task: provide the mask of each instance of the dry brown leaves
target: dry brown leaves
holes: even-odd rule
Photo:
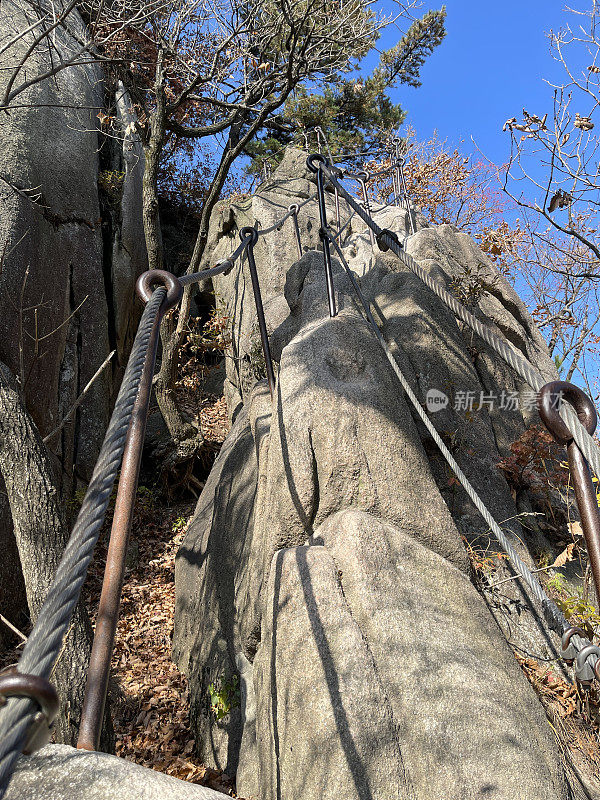
[[[162,508],[151,491],[138,493],[112,664],[111,704],[113,713],[117,755],[139,764],[190,782],[201,784],[233,796],[233,779],[203,765],[194,753],[194,740],[188,724],[189,700],[186,680],[171,660],[171,652],[175,599],[174,574],[175,556],[187,529],[194,507],[190,502]],[[229,428],[225,399],[200,397],[194,400],[206,439],[217,453]],[[90,609],[95,608],[99,595],[106,550],[106,537],[101,542],[85,588]],[[108,535],[110,521],[106,521],[105,530]]]
[[[591,775],[600,774],[600,715],[599,694],[595,685],[587,692],[578,689],[576,685],[558,676],[548,667],[531,658],[515,653],[516,658],[543,705],[562,750],[570,752],[570,758]]]
[[[192,386],[179,386],[176,393],[178,407],[198,423],[204,437],[205,443],[211,447],[220,447],[230,427],[225,397],[217,397],[213,395],[203,396],[201,392]]]
[[[578,697],[575,685],[566,681],[555,675],[551,669],[535,660],[515,653],[516,658],[528,679],[535,689],[537,694],[550,705],[554,706],[559,716],[565,717],[574,713],[577,709]]]
[[[232,779],[202,764],[194,754],[194,740],[189,729],[188,719],[189,701],[186,680],[171,660],[171,643],[174,613],[174,562],[176,553],[187,528],[181,523],[191,517],[194,505],[184,504],[165,509],[156,509],[152,515],[144,514],[141,522],[137,520],[132,533],[132,549],[135,560],[126,575],[112,665],[114,680],[112,696],[117,755],[142,765],[190,782],[209,786],[227,794],[232,794]]]

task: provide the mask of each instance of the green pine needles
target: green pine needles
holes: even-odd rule
[[[281,114],[271,122],[265,134],[254,140],[247,146],[246,151],[251,157],[248,173],[259,174],[267,163],[272,169],[279,163],[286,145],[293,142],[300,146],[308,145],[308,149],[317,149],[320,137],[314,128],[319,127],[325,136],[332,156],[343,157],[381,146],[402,123],[406,115],[400,104],[395,104],[388,95],[389,90],[404,84],[417,88],[421,85],[420,72],[426,60],[445,37],[446,10],[444,6],[439,10],[430,10],[420,19],[413,22],[397,44],[381,54],[379,63],[367,77],[346,77],[339,73],[324,80],[320,93],[315,86],[300,85],[288,99]]]

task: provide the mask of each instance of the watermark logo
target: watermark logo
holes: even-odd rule
[[[434,412],[439,411],[447,407],[449,403],[449,397],[443,392],[436,389],[428,389],[426,396],[426,404],[428,412]]]
[[[515,391],[507,391],[503,390],[499,393],[469,390],[455,390],[451,399],[447,394],[440,390],[431,387],[426,394],[426,407],[428,412],[437,412],[451,405],[454,411],[468,413],[485,410],[491,412],[498,410],[503,411],[532,411],[538,408],[539,400],[538,393],[530,389],[522,390],[520,394]],[[560,404],[560,392],[556,397],[556,403]]]

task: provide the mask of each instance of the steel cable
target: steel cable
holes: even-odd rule
[[[245,243],[242,243],[230,257],[220,262],[214,267],[194,273],[187,274],[182,276],[178,279],[182,286],[193,284],[225,272],[229,271],[240,254],[244,250]]]
[[[315,191],[301,203],[297,204],[297,208],[293,210],[289,210],[277,221],[269,227],[264,229],[256,229],[259,236],[260,237],[264,236],[280,228],[283,223],[293,214],[297,212],[306,205],[316,199],[318,193]]]
[[[160,287],[154,291],[143,313],[107,432],[79,513],[50,589],[17,665],[19,672],[48,678],[58,657],[90,563],[121,461],[127,432],[141,377],[152,331],[159,320],[161,307],[166,297],[166,289]],[[0,798],[4,794],[17,757],[21,751],[32,719],[39,709],[36,703],[26,697],[8,697],[6,705],[0,711]]]
[[[155,325],[159,323],[161,307],[167,295],[165,288],[158,288],[153,293],[143,313],[107,432],[78,516],[49,591],[18,663],[19,672],[48,678],[58,657],[90,563],[121,461],[126,437],[146,358],[150,336]],[[3,796],[34,717],[40,711],[37,703],[27,697],[9,697],[0,712],[0,798]],[[255,234],[248,234],[229,257],[212,268],[178,278],[180,285],[189,285],[230,270],[252,240]],[[293,214],[316,198],[316,191],[268,228],[256,232],[256,236],[264,236],[279,228]]]
[[[401,261],[435,293],[453,312],[458,318],[469,326],[507,362],[534,390],[538,391],[547,383],[538,370],[533,367],[508,343],[499,338],[488,326],[481,322],[472,314],[436,280],[429,275],[402,247],[395,239],[387,234],[341,184],[335,178],[326,164],[320,164],[330,183],[336,185],[341,194],[374,233],[383,240]],[[572,409],[568,404],[562,404],[560,412],[568,424],[573,437],[588,461],[592,465],[597,476],[600,477],[600,451],[594,440],[587,432]]]
[[[121,461],[126,436],[146,357],[150,335],[159,317],[167,290],[160,288],[155,290],[144,311],[104,442],[80,511],[51,587],[18,663],[20,672],[48,678],[59,654],[88,569]],[[369,305],[336,240],[356,212],[373,233],[466,324],[497,352],[537,392],[546,384],[541,374],[487,326],[482,323],[407,254],[395,238],[382,229],[336,178],[341,172],[322,162],[320,167],[335,191],[345,198],[353,213],[336,237],[325,227],[325,239],[333,244],[351,281],[370,324],[408,398],[468,495],[509,557],[513,567],[541,604],[550,628],[561,633],[569,627],[568,621],[543,589],[490,513],[437,432],[399,367],[371,312]],[[20,753],[33,717],[39,709],[33,699],[11,696],[0,712],[0,799],[4,793],[17,757]],[[561,412],[584,456],[600,477],[600,451],[569,405],[563,403]],[[253,238],[249,233],[230,256],[212,268],[179,278],[181,285],[188,285],[230,270]],[[257,236],[264,236],[280,228],[287,219],[316,198],[314,193],[266,229],[256,231]],[[580,652],[590,641],[575,633],[570,640]],[[593,668],[599,658],[595,654],[587,658]]]
[[[558,633],[563,633],[571,626],[553,601],[548,597],[540,583],[525,564],[489,512],[433,426],[400,370],[376,324],[368,306],[337,242],[327,233],[327,238],[331,241],[340,257],[379,340],[383,347],[394,371],[431,435],[468,494],[509,557],[516,571],[525,581],[541,604],[550,627]],[[378,237],[383,237],[386,244],[454,313],[483,339],[525,380],[538,392],[546,383],[541,374],[489,328],[478,320],[440,284],[426,273],[409,254],[405,253],[395,238],[384,232],[344,187],[340,185],[326,164],[320,161],[319,166],[332,184],[336,184],[340,194]],[[600,452],[595,442],[582,425],[570,404],[562,403],[559,411],[567,423],[572,434],[587,460],[592,463],[596,474],[600,477]],[[579,653],[590,644],[589,640],[575,633],[570,640]],[[587,659],[593,669],[599,660],[597,655],[592,654]]]
[[[186,274],[178,279],[181,285],[185,286],[199,282],[208,278],[219,274],[228,272],[247,247],[251,237],[249,236],[244,238],[231,255],[224,259],[214,267],[194,273]],[[286,220],[316,198],[317,193],[313,192],[310,196],[301,203],[293,210],[289,210],[278,220],[272,225],[265,229],[256,229],[259,237],[264,236],[280,228]]]
[[[547,620],[555,632],[562,634],[569,624],[554,602],[549,598],[538,581],[521,558],[487,508],[436,430],[402,372],[371,312],[370,307],[338,243],[329,235],[330,240],[339,256],[345,270],[362,305],[368,321],[372,328],[405,392],[454,473],[511,560],[514,566],[543,606]]]

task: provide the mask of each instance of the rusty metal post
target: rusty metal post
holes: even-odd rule
[[[322,138],[328,155],[330,166],[334,168],[334,162],[328,142],[323,129],[319,126],[315,126],[315,131],[317,134],[317,139],[319,142],[319,134]],[[337,187],[334,187],[335,206],[336,214],[336,221],[338,233],[339,233],[341,226],[340,203],[339,195]],[[319,152],[321,155],[321,149],[319,143]]]
[[[302,256],[302,245],[298,219],[298,213],[299,209],[298,204],[291,204],[288,209],[292,214],[292,218],[294,226],[298,255],[299,260]]]
[[[395,167],[392,173],[393,185],[394,204],[398,207],[400,206],[400,191],[398,185],[397,167],[396,169]]]
[[[545,425],[558,443],[566,445],[570,470],[572,478],[590,565],[596,589],[596,596],[600,608],[600,516],[597,499],[588,463],[572,436],[571,432],[559,413],[560,400],[565,400],[573,406],[580,420],[590,435],[594,433],[597,422],[597,413],[592,402],[578,386],[562,381],[557,381],[545,385],[540,392],[540,416]]]
[[[401,189],[404,200],[404,205],[409,219],[411,234],[416,233],[416,226],[413,209],[412,210],[408,196],[408,192],[404,170],[404,158],[400,158],[398,169],[399,173],[399,179],[401,183]]]
[[[336,215],[336,220],[338,232],[340,231],[341,226],[340,203],[339,194],[336,186],[334,188],[335,203]]]
[[[319,154],[312,154],[307,159],[307,166],[316,176],[318,202],[321,226],[319,232],[323,247],[324,260],[326,284],[328,298],[330,317],[335,317],[337,313],[332,268],[330,245],[328,234],[327,216],[323,177],[323,173],[321,167],[317,166],[326,162],[325,158]]]
[[[398,187],[403,199],[402,204],[405,208],[407,212],[409,220],[411,234],[416,233],[416,226],[413,212],[410,206],[408,195],[408,191],[404,169],[406,158],[400,155],[400,147],[401,141],[400,137],[395,137],[393,140],[395,151],[396,165],[395,170]]]
[[[362,170],[356,173],[358,179],[360,183],[363,197],[363,205],[368,215],[371,216],[370,206],[367,192],[366,181],[369,180],[369,174],[366,170]],[[370,227],[368,227],[371,246],[375,247],[375,239],[373,231]]]
[[[397,186],[397,206],[400,207],[407,204],[403,194],[403,190],[401,178],[401,169],[400,164],[401,158],[399,150],[401,141],[399,137],[394,137],[393,142],[395,153],[395,164],[393,173],[395,186]]]
[[[265,360],[265,366],[271,397],[273,397],[275,386],[275,379],[273,366],[270,349],[262,299],[254,255],[254,246],[258,240],[258,233],[255,228],[247,226],[240,229],[240,236],[241,240],[248,239],[246,248],[248,256],[248,260],[257,314],[262,347]]]
[[[159,337],[160,323],[165,312],[179,302],[183,288],[175,276],[161,270],[152,270],[143,274],[138,281],[138,292],[146,303],[152,292],[152,286],[158,283],[166,286],[168,292],[152,329],[142,376],[129,427],[123,456],[101,594],[84,698],[77,745],[78,749],[97,750],[103,723],[111,660],[119,614],[127,549],[131,527],[150,397]]]

